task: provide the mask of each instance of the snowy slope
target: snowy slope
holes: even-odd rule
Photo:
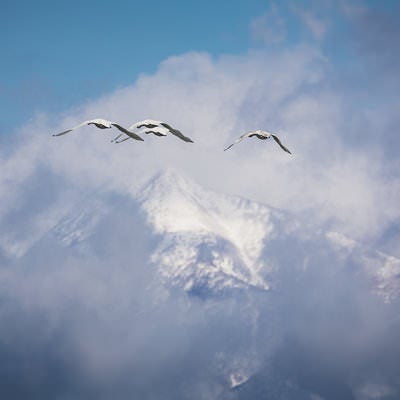
[[[338,362],[341,370],[348,367],[347,353],[358,352],[363,355],[370,348],[372,358],[386,353],[374,340],[386,324],[397,324],[396,314],[388,312],[395,308],[400,292],[400,259],[370,248],[340,233],[314,225],[304,217],[236,196],[210,191],[171,169],[154,175],[141,187],[118,189],[106,187],[85,195],[82,200],[66,206],[61,218],[23,253],[15,257],[15,279],[12,268],[2,270],[2,293],[12,297],[17,293],[23,305],[38,307],[54,324],[65,315],[63,310],[72,310],[72,320],[67,320],[66,325],[76,329],[71,336],[85,352],[82,357],[91,368],[111,359],[112,369],[124,362],[140,359],[135,371],[141,371],[150,358],[149,370],[156,371],[164,356],[170,356],[160,374],[164,376],[179,354],[188,356],[203,371],[212,371],[205,379],[215,380],[225,398],[240,399],[258,398],[291,399],[343,398],[341,390],[347,390],[347,376],[352,376],[351,390],[355,393],[372,384],[367,373],[353,377],[353,365],[340,376],[337,397],[327,397],[324,393],[335,393],[338,381],[325,379],[331,376],[330,368]],[[321,368],[310,387],[309,376],[302,377],[303,370],[313,376]],[[390,343],[392,337],[382,334],[377,341]],[[324,368],[319,365],[320,353],[328,360]],[[0,256],[9,264],[9,250]],[[371,297],[379,305],[371,311]],[[15,235],[13,246],[22,249]],[[359,337],[362,330],[370,334]],[[318,357],[313,359],[313,350]]]
[[[346,268],[350,264],[369,277],[372,289],[389,303],[400,295],[400,259],[368,248],[339,233],[311,226],[295,216],[252,201],[207,190],[172,170],[167,170],[152,179],[140,192],[137,197],[151,227],[163,239],[151,257],[166,280],[192,291],[208,288],[215,289],[252,287],[267,290],[271,285],[276,286],[274,280],[276,269],[284,268],[283,259],[291,256],[291,272],[299,273],[314,259],[320,261],[319,253],[327,253],[338,268]]]
[[[253,202],[208,191],[171,170],[169,170],[153,179],[141,192],[138,197],[142,208],[146,213],[150,224],[156,233],[164,239],[152,256],[152,261],[160,267],[160,271],[166,278],[180,284],[187,290],[199,290],[203,288],[252,287],[267,290],[269,285],[262,275],[268,266],[260,258],[265,239],[273,235],[273,213],[270,208]]]
[[[264,291],[281,286],[283,281],[302,274],[309,268],[316,268],[327,263],[335,265],[337,269],[350,268],[355,269],[370,280],[371,289],[389,303],[400,296],[400,260],[393,256],[369,249],[339,233],[314,227],[293,215],[256,202],[207,190],[191,180],[170,169],[154,176],[138,190],[119,193],[104,188],[86,197],[69,209],[53,228],[30,249],[36,249],[42,246],[60,247],[84,256],[98,257],[110,245],[110,253],[116,252],[114,242],[125,245],[111,257],[118,258],[147,259],[158,271],[165,284],[182,288],[189,293],[201,295],[231,289],[251,288]]]

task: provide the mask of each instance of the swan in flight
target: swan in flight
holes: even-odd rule
[[[176,136],[182,140],[186,142],[193,143],[193,140],[188,137],[184,135],[178,130],[172,127],[168,124],[162,121],[146,119],[147,120],[140,121],[133,124],[127,129],[131,130],[145,128],[145,130],[138,132],[141,133],[149,134],[151,133],[157,136],[166,136],[170,133]],[[129,137],[126,137],[120,140],[119,140],[121,136],[125,136],[121,133],[110,142],[120,143],[124,141],[129,139]]]
[[[143,141],[143,139],[138,135],[130,131],[118,124],[114,122],[108,120],[102,119],[95,119],[91,120],[88,120],[72,128],[62,132],[55,134],[51,135],[54,136],[61,136],[86,125],[95,125],[97,128],[102,129],[108,129],[113,127],[113,126],[117,128],[119,130],[133,139]]]
[[[269,139],[272,137],[279,146],[286,152],[290,154],[292,154],[289,149],[288,149],[284,146],[276,135],[267,131],[259,130],[254,131],[248,132],[240,136],[236,141],[226,148],[223,150],[225,151],[229,149],[234,145],[240,142],[244,139],[250,137],[256,137],[259,139],[264,140]]]

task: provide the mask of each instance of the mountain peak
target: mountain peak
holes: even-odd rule
[[[161,170],[152,177],[145,183],[140,192],[138,198],[139,200],[143,201],[147,198],[156,196],[160,197],[164,195],[168,196],[175,192],[179,192],[183,195],[185,193],[189,193],[198,189],[198,185],[192,180],[185,175],[177,172],[174,168],[168,167],[167,169]]]
[[[270,284],[277,286],[280,280],[290,280],[297,267],[299,275],[313,266],[325,265],[324,257],[328,254],[335,259],[338,267],[347,261],[371,278],[372,289],[390,303],[400,296],[400,259],[371,250],[337,232],[311,229],[291,215],[256,202],[208,190],[173,169],[169,168],[156,174],[136,194],[116,192],[107,187],[87,197],[73,207],[38,241],[25,253],[27,258],[42,253],[44,248],[58,248],[81,257],[85,256],[96,257],[109,251],[113,259],[120,250],[130,259],[133,253],[144,262],[151,261],[157,268],[167,285],[178,286],[191,293],[207,293],[236,288],[255,288],[268,291]],[[121,243],[128,247],[128,253],[119,247]]]
[[[217,193],[206,189],[170,168],[153,177],[140,193],[138,199],[146,213],[150,224],[156,233],[164,236],[164,241],[169,245],[164,245],[162,253],[154,254],[154,262],[164,264],[163,273],[177,275],[175,268],[182,269],[183,258],[187,257],[185,263],[202,275],[203,282],[205,276],[213,276],[214,283],[231,280],[231,284],[240,286],[246,284],[267,290],[268,284],[258,275],[264,264],[260,260],[264,240],[271,232],[270,209],[266,206],[236,197]],[[207,251],[203,246],[207,242]],[[164,256],[168,251],[168,257]]]

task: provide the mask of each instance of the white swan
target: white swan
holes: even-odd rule
[[[140,121],[133,124],[127,129],[131,130],[143,128],[147,128],[145,130],[140,132],[141,133],[149,134],[151,133],[157,136],[166,136],[170,133],[176,136],[182,140],[186,142],[193,143],[193,140],[188,137],[184,135],[178,130],[172,127],[168,124],[162,121],[153,120],[149,119],[145,119],[147,120]],[[120,143],[124,141],[130,138],[124,138],[121,140],[117,140],[124,135],[120,134],[110,142]]]
[[[51,135],[54,136],[61,136],[86,125],[95,125],[97,128],[102,129],[108,129],[113,127],[113,126],[117,128],[119,130],[133,139],[143,141],[141,137],[116,123],[108,120],[102,119],[92,119],[94,120],[89,120],[85,121],[78,125],[72,128],[62,132],[55,134]]]
[[[272,137],[279,146],[286,152],[290,154],[292,154],[281,142],[278,137],[274,134],[270,132],[261,130],[256,130],[254,131],[248,132],[240,136],[236,141],[226,148],[223,150],[225,151],[229,149],[234,145],[240,142],[244,139],[250,137],[256,137],[259,139],[264,140],[268,139]]]

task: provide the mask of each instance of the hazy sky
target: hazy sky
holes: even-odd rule
[[[395,266],[400,256],[399,76],[400,9],[397,1],[253,1],[153,2],[57,2],[3,2],[1,15],[0,160],[0,342],[2,393],[4,398],[110,398],[187,399],[252,399],[278,385],[298,399],[398,399],[400,365],[398,299],[389,304],[373,294],[359,269],[386,259]],[[276,260],[277,290],[269,297],[250,292],[199,301],[178,290],[169,294],[155,275],[158,267],[148,260],[159,239],[144,219],[141,188],[153,175],[170,169],[219,194],[215,196],[237,195],[235,203],[270,205],[296,223],[282,242],[266,239],[264,256]],[[125,125],[145,118],[164,119],[195,140],[191,145],[172,137],[161,138],[146,136],[144,142],[109,143],[117,132],[86,127],[73,134],[55,138],[50,135],[93,117],[111,118]],[[221,371],[245,360],[255,361],[249,370],[259,370],[246,392],[228,392]],[[246,130],[261,128],[275,130],[294,155],[288,156],[273,143],[249,140],[224,153],[223,148]],[[330,229],[343,243],[359,243],[360,253],[353,257],[325,246],[323,231]],[[156,193],[161,203],[170,186]]]
[[[56,9],[51,3],[10,2],[2,13],[1,36],[3,50],[1,96],[3,116],[1,121],[3,170],[15,175],[12,181],[3,174],[4,190],[9,191],[34,170],[36,161],[52,163],[51,169],[63,170],[75,183],[94,172],[91,182],[106,178],[116,181],[126,174],[125,163],[131,163],[131,154],[135,154],[136,169],[148,172],[170,165],[188,173],[204,184],[276,206],[298,210],[317,209],[314,214],[353,235],[386,243],[386,233],[391,237],[396,230],[397,210],[399,123],[398,102],[400,58],[396,50],[400,32],[397,22],[400,10],[397,2],[340,1],[264,2],[254,0],[247,2],[190,4],[182,1],[158,4],[128,2],[71,4],[63,1]],[[152,144],[146,140],[143,146],[111,148],[94,136],[73,135],[62,141],[48,140],[50,134],[93,117],[105,117],[126,124],[146,118],[161,118],[179,127],[197,143],[187,153],[168,144],[152,149],[158,155],[149,159],[141,149]],[[294,153],[296,163],[251,141],[222,156],[218,153],[244,130],[264,128],[281,132],[283,141]],[[84,157],[73,166],[60,164],[71,157],[67,146],[78,146],[80,153],[91,152],[93,165]],[[272,157],[285,168],[269,169],[264,165]],[[117,176],[107,167],[112,164],[121,172]],[[24,154],[24,163],[17,168],[19,153]],[[264,170],[262,175],[252,173],[260,164]],[[96,156],[98,145],[102,150],[107,157]],[[100,173],[98,164],[103,162],[105,170]],[[391,250],[397,246],[389,240]]]
[[[192,51],[204,51],[215,56],[223,54],[244,54],[250,49],[261,48],[267,45],[286,48],[302,41],[319,41],[332,62],[338,65],[358,62],[353,56],[349,59],[349,47],[352,43],[351,25],[343,12],[344,7],[368,7],[381,13],[389,12],[388,17],[397,7],[396,1],[292,1],[274,2],[258,0],[233,0],[228,3],[209,0],[194,2],[180,0],[143,2],[117,0],[112,2],[88,0],[83,2],[69,1],[52,2],[45,0],[34,2],[22,0],[11,1],[5,0],[2,4],[2,12],[0,18],[0,46],[2,57],[0,68],[0,108],[2,112],[0,133],[10,132],[31,118],[37,112],[60,112],[134,82],[139,75],[153,73],[164,58]]]

